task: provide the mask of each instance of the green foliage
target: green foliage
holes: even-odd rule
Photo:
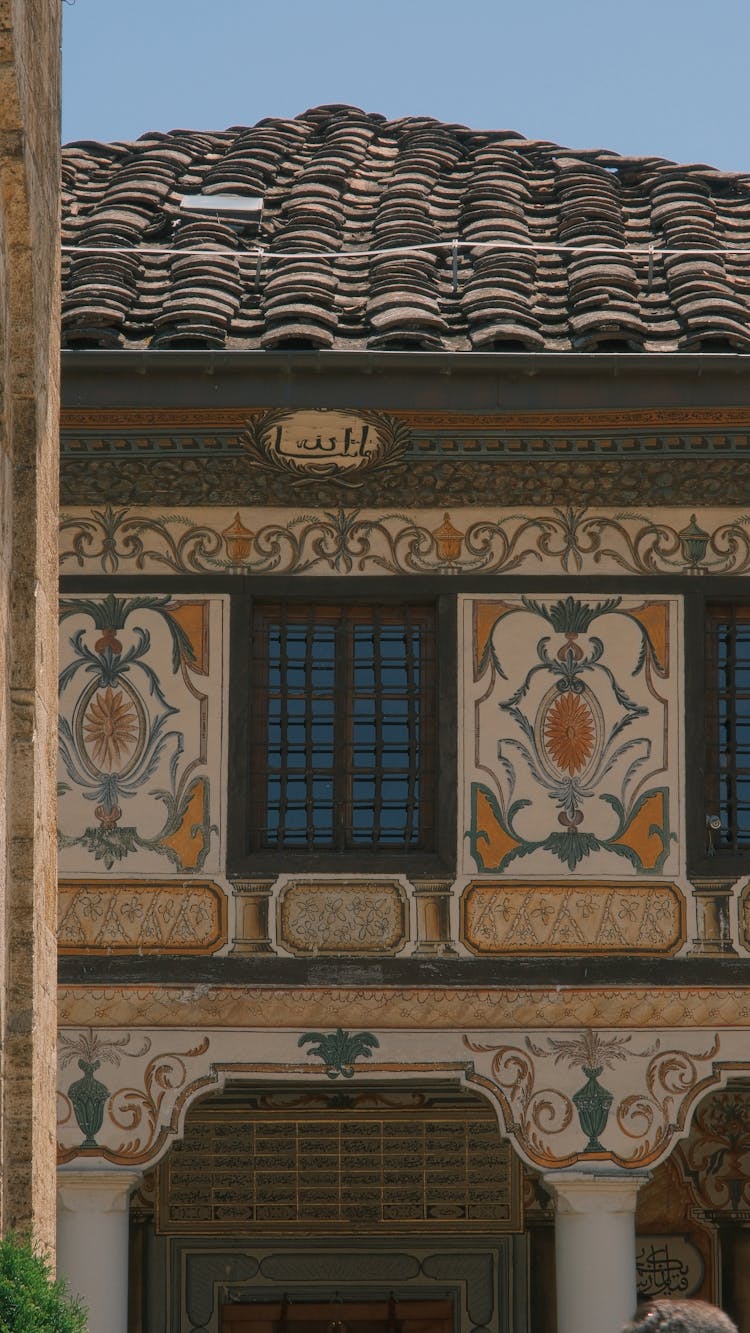
[[[35,1251],[30,1242],[10,1233],[0,1241],[0,1333],[86,1333],[87,1324],[84,1309],[70,1297],[63,1282],[53,1280],[47,1259]]]

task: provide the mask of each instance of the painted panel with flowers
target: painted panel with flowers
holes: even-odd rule
[[[679,870],[678,744],[679,684],[675,669],[679,602],[669,598],[557,596],[486,597],[463,602],[465,645],[464,801],[465,867],[472,870],[555,876],[565,870],[574,874],[661,875]]]
[[[161,594],[109,595],[101,597],[65,597],[61,602],[59,816],[60,869],[62,874],[99,873],[117,868],[121,873],[189,873],[218,868],[222,794],[220,778],[224,733],[222,692],[225,607],[223,598],[175,598]]]

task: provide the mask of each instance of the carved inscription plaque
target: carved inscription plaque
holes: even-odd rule
[[[361,486],[366,475],[378,472],[403,459],[410,443],[410,430],[403,421],[379,412],[345,412],[327,409],[304,411],[275,410],[251,413],[239,441],[256,468],[284,475],[292,486],[327,479],[355,488]]]
[[[518,1230],[521,1224],[518,1165],[507,1142],[502,1140],[494,1117],[439,1113],[314,1115],[269,1117],[247,1111],[221,1115],[206,1109],[189,1117],[184,1138],[176,1144],[161,1167],[157,1225],[161,1233],[214,1233],[372,1231],[419,1227],[426,1230]]]

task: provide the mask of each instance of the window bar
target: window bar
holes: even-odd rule
[[[280,748],[279,781],[279,800],[277,845],[282,848],[286,843],[288,811],[288,774],[289,754],[288,740],[289,720],[288,697],[288,623],[286,606],[283,602],[278,609],[279,657]]]
[[[260,774],[261,782],[251,783],[249,794],[250,848],[268,842],[268,828],[263,829],[263,820],[268,824],[266,812],[268,805],[268,723],[270,692],[270,668],[268,635],[265,623],[256,611],[253,617],[251,651],[251,661],[256,665],[252,683],[257,687],[250,693],[249,704],[251,711],[251,771]],[[266,787],[264,798],[262,784]]]
[[[332,844],[335,850],[342,850],[349,845],[347,829],[351,827],[351,774],[350,740],[353,720],[348,711],[351,707],[350,699],[353,682],[353,655],[352,646],[353,628],[350,620],[339,608],[334,623],[335,650],[334,655],[334,747]]]
[[[725,627],[727,659],[727,676],[725,684],[728,722],[729,726],[728,747],[728,778],[727,801],[728,836],[734,851],[737,847],[738,819],[737,796],[737,737],[736,726],[737,704],[737,634],[736,609],[733,603],[730,609],[731,623]]]
[[[730,611],[722,609],[715,616],[711,625],[712,682],[716,713],[711,730],[712,744],[709,768],[712,781],[711,786],[718,799],[719,814],[722,819],[723,828],[718,837],[728,846],[733,845],[732,783],[731,676],[732,634],[729,621]]]
[[[305,683],[304,695],[305,775],[305,843],[307,847],[313,847],[315,843],[314,785],[315,775],[313,760],[314,754],[313,717],[314,706],[313,691],[313,665],[316,635],[316,626],[314,612],[308,616],[305,626],[305,659],[304,663]]]
[[[372,766],[373,794],[371,836],[373,842],[378,843],[382,836],[383,783],[384,775],[383,769],[383,737],[384,687],[380,613],[378,607],[373,607],[371,631],[373,686],[373,706],[375,737]]]
[[[437,703],[436,692],[437,684],[435,624],[434,620],[426,624],[419,664],[418,753],[421,760],[419,767],[419,833],[421,845],[433,838],[435,833],[435,786],[435,740],[437,720]]]
[[[407,708],[408,743],[408,791],[406,811],[405,844],[408,850],[415,837],[415,829],[418,838],[420,833],[419,820],[415,820],[419,799],[419,744],[420,716],[423,704],[419,688],[419,662],[424,653],[424,627],[412,620],[411,607],[406,606],[404,619]],[[419,645],[420,652],[415,655],[415,644]]]
[[[750,712],[750,690],[748,686],[748,674],[750,670],[750,643],[748,639],[750,620],[747,607],[743,605],[735,609],[735,668],[736,672],[734,697],[735,703],[733,719],[735,731],[735,817],[736,849],[740,850],[748,846],[750,839],[750,808],[747,795],[750,777],[746,739]]]

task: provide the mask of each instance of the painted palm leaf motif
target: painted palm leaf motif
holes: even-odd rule
[[[366,1032],[351,1034],[339,1028],[335,1032],[326,1034],[319,1032],[306,1032],[298,1040],[299,1047],[311,1044],[308,1054],[321,1060],[325,1066],[327,1077],[333,1080],[341,1076],[347,1079],[353,1077],[357,1060],[372,1058],[372,1048],[379,1047],[379,1041],[372,1033]]]

